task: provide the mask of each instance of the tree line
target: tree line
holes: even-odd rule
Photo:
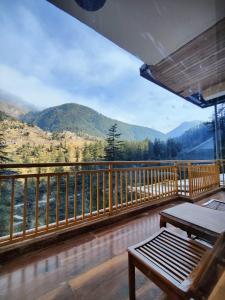
[[[123,141],[120,134],[116,123],[110,127],[108,131],[107,136],[104,142],[97,142],[90,144],[85,144],[82,155],[84,161],[96,161],[100,160],[111,161],[120,161],[122,160],[127,161],[150,160],[154,160],[175,159],[181,150],[181,144],[174,139],[169,139],[166,141],[162,141],[156,138],[153,142],[148,139],[141,141]]]

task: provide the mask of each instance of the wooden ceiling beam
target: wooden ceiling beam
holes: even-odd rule
[[[207,90],[212,86],[219,84],[225,80],[225,17],[222,20],[206,31],[191,41],[157,64],[150,67],[153,77],[164,85],[175,92],[185,97],[189,96],[195,93],[202,93],[203,90]]]

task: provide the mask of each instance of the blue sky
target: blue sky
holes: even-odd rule
[[[146,126],[166,132],[172,129],[184,121],[199,120],[208,120],[212,114],[212,109],[203,110],[187,102],[140,77],[138,68],[144,63],[121,49],[86,26],[44,0],[0,0],[0,34],[1,38],[0,57],[0,89],[20,97],[24,100],[33,104],[39,108],[44,108],[70,102],[74,102],[88,106],[107,116],[126,122]]]

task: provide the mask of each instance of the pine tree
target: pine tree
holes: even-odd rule
[[[111,161],[120,160],[122,156],[122,153],[121,148],[123,144],[123,143],[120,139],[121,133],[118,133],[117,130],[117,125],[115,122],[108,131],[107,137],[106,140],[106,145],[104,149],[105,153],[105,157],[104,157],[106,161]]]
[[[0,161],[1,163],[6,162],[11,160],[7,157],[7,152],[5,151],[6,147],[6,145],[4,137],[2,133],[0,133]]]

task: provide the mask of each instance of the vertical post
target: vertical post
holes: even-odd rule
[[[26,226],[27,210],[27,178],[26,176],[24,183],[24,198],[23,213],[23,238],[25,237],[26,233]]]
[[[90,173],[89,177],[90,175],[90,201],[89,199],[90,203],[90,207],[89,210],[90,218],[92,218],[92,205],[93,207],[92,203],[93,191],[93,184],[92,173]]]
[[[60,199],[60,179],[61,179],[59,174],[57,174],[57,189],[56,204],[56,225],[58,228],[59,224],[59,215]]]
[[[75,172],[74,181],[74,223],[76,223],[77,207],[77,172]]]
[[[112,169],[112,165],[113,164],[109,163],[109,168],[108,166],[109,174],[109,213],[111,216],[113,209],[113,182]]]
[[[131,254],[128,253],[128,262],[129,278],[129,299],[131,300],[135,300],[135,267],[132,260]]]
[[[69,175],[69,173],[67,173],[66,176],[66,200],[65,211],[66,209],[65,214],[66,220],[66,224],[68,227],[68,221],[69,223],[68,219],[69,215],[69,178],[70,180]]]
[[[215,158],[216,160],[219,159],[219,139],[218,132],[219,134],[218,129],[218,117],[217,106],[217,102],[214,106],[215,122],[214,130],[215,146]]]
[[[86,219],[85,218],[85,174],[82,174],[82,180],[81,178],[82,182],[82,196],[81,194],[82,200],[82,220]],[[97,184],[97,190],[98,188],[98,182]]]
[[[218,165],[218,161],[220,157],[220,145],[219,140],[220,140],[221,143],[221,139],[219,139],[219,128],[218,119],[217,102],[214,107],[215,119],[214,133],[215,147],[215,158],[217,161],[217,163]],[[220,184],[220,165],[219,167],[219,186]]]
[[[103,209],[105,215],[106,207],[106,182],[105,177],[105,173],[104,171],[102,175],[103,177]]]
[[[46,201],[47,199],[46,204],[46,229],[48,232],[49,226],[49,209],[50,193],[50,177],[48,174],[47,179],[47,197]]]
[[[14,202],[15,186],[15,180],[16,179],[12,178],[11,194],[10,209],[10,240],[14,239],[13,238],[14,228],[13,229],[14,225]]]
[[[36,193],[35,208],[35,234],[39,233],[38,232],[39,222],[39,194],[40,182],[40,178],[37,174],[36,181]]]
[[[177,196],[178,194],[178,182],[179,178],[178,174],[179,166],[178,162],[175,163],[174,173],[175,173],[173,177],[173,178],[175,181],[175,189]]]
[[[216,181],[215,179],[216,183],[215,181],[216,186],[219,186],[220,188],[220,172],[221,164],[223,164],[223,161],[217,160],[216,165],[216,173],[215,177],[216,175]]]
[[[191,197],[193,192],[193,187],[192,182],[193,184],[192,179],[193,181],[192,177],[192,173],[191,169],[192,167],[191,163],[188,163],[188,173],[189,187],[189,197]]]
[[[99,216],[100,202],[100,193],[99,188],[100,182],[99,175],[100,177],[99,173],[96,174],[97,178],[96,187],[97,191],[96,189],[97,197],[97,216]]]

